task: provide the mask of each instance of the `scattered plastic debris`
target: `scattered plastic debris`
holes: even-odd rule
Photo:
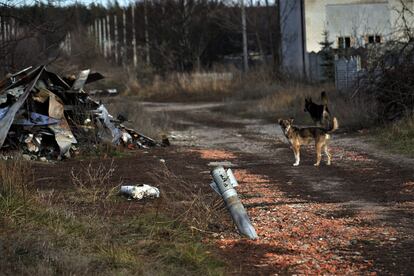
[[[130,198],[136,199],[140,200],[144,198],[159,198],[160,194],[160,192],[158,188],[145,184],[141,184],[143,185],[133,186],[121,186],[120,193]]]

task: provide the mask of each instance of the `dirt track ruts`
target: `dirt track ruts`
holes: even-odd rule
[[[294,158],[278,126],[260,120],[239,118],[235,116],[221,114],[213,111],[222,103],[200,104],[169,104],[143,103],[150,111],[168,113],[175,129],[172,133],[172,142],[177,145],[197,148],[207,151],[223,151],[223,159],[214,161],[231,161],[241,184],[239,193],[260,236],[260,240],[253,242],[241,239],[231,233],[223,233],[215,241],[224,257],[232,262],[232,273],[255,274],[325,274],[386,273],[407,275],[413,273],[414,249],[414,188],[413,159],[398,158],[367,144],[360,138],[339,133],[334,135],[330,144],[333,157],[333,166],[326,166],[324,162],[318,168],[313,166],[315,156],[313,148],[302,148],[300,167],[293,167]]]

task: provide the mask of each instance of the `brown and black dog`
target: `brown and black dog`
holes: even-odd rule
[[[300,161],[300,149],[301,145],[307,145],[314,141],[315,145],[317,158],[315,166],[319,166],[321,159],[321,152],[323,147],[324,153],[328,156],[327,165],[331,165],[331,156],[328,149],[328,141],[330,138],[330,133],[334,132],[338,127],[338,120],[334,117],[332,121],[332,126],[328,129],[320,127],[305,127],[301,128],[299,127],[293,126],[293,119],[279,119],[278,122],[290,144],[295,156],[295,162],[292,166],[298,166]]]
[[[325,91],[321,91],[321,98],[322,104],[317,104],[313,102],[311,97],[309,97],[305,98],[305,104],[304,111],[309,113],[312,119],[317,126],[326,126],[326,124],[330,118],[330,114],[327,104],[328,106],[328,99]]]

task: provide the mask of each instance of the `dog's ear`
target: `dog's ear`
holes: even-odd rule
[[[279,118],[278,120],[278,124],[281,124],[283,120]]]
[[[294,118],[291,118],[288,120],[290,124],[293,124]]]

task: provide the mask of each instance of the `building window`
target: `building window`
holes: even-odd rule
[[[344,42],[344,38],[342,37],[338,37],[338,48],[343,48]]]
[[[345,37],[338,37],[338,48],[344,49],[352,47],[351,46],[351,37],[347,36],[343,36]]]
[[[381,35],[368,35],[366,39],[366,43],[369,44],[381,43],[382,41],[382,39]]]
[[[350,48],[351,46],[351,38],[349,37],[345,37],[345,48]]]
[[[373,44],[374,42],[374,36],[368,36],[368,42],[369,44]]]

